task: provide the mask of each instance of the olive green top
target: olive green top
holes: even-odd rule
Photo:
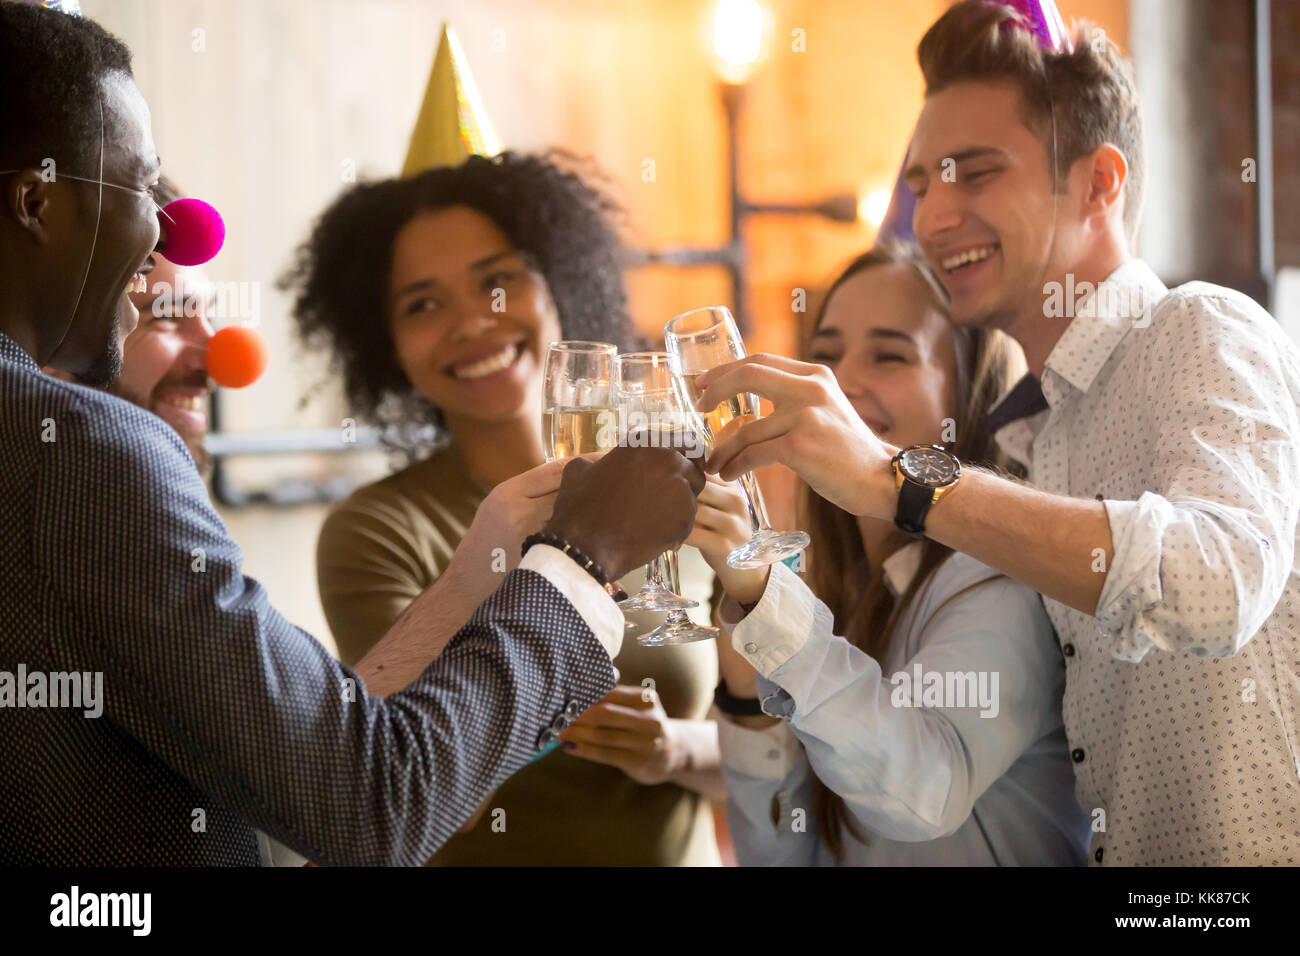
[[[719,865],[709,799],[673,783],[641,786],[620,770],[554,750],[505,781],[472,831],[455,835],[429,863],[433,865]],[[332,510],[323,525],[316,553],[321,601],[342,659],[354,665],[387,631],[401,613],[445,568],[489,489],[470,474],[453,447],[358,490]],[[713,641],[657,649],[640,647],[629,629],[616,662],[622,684],[638,685],[650,677],[670,718],[704,719],[718,675]],[[701,603],[692,619],[707,624],[712,574],[697,551],[683,548],[680,563],[683,592]],[[664,615],[630,614],[641,630],[658,625]],[[621,582],[631,594],[641,586],[644,570],[638,570]]]

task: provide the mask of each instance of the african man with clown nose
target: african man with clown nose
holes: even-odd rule
[[[32,865],[254,865],[262,861],[255,827],[316,862],[355,865],[422,862],[465,822],[492,790],[616,684],[611,663],[624,633],[611,582],[685,540],[704,480],[698,466],[669,448],[615,449],[596,462],[580,459],[538,467],[498,486],[465,536],[452,571],[426,590],[354,670],[276,612],[261,584],[242,574],[242,555],[207,499],[206,489],[180,437],[156,416],[114,396],[42,373],[43,364],[100,387],[120,371],[119,310],[160,237],[151,190],[159,175],[148,107],[134,82],[127,47],[91,21],[28,5],[0,3],[0,170],[0,395],[0,524],[0,671],[103,674],[103,714],[92,718],[69,708],[0,707],[0,862]],[[468,621],[450,610],[457,576],[483,577],[498,546],[519,554],[524,543],[533,545]],[[509,519],[550,501],[547,545]],[[57,159],[57,178],[42,175],[46,156]],[[628,499],[652,505],[628,511]]]

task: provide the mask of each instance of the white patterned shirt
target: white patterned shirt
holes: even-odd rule
[[[1267,312],[1241,293],[1197,281],[1169,291],[1145,263],[1133,259],[1115,271],[1077,313],[1047,359],[1041,387],[1048,407],[997,430],[998,444],[1030,468],[1030,482],[1048,492],[1104,500],[1115,550],[1094,617],[1045,598],[1068,668],[1063,715],[1077,777],[1076,795],[1085,813],[1105,827],[1092,837],[1091,861],[1125,865],[1300,864],[1300,740],[1300,576],[1296,566],[1300,481],[1300,354]]]

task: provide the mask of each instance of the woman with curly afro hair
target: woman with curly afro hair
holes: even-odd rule
[[[303,340],[330,353],[355,416],[384,424],[436,423],[450,440],[431,456],[353,493],[328,515],[317,544],[320,598],[343,660],[352,665],[366,654],[415,598],[438,579],[492,487],[543,463],[541,388],[543,356],[551,341],[571,339],[611,342],[625,349],[631,338],[619,227],[620,210],[589,166],[563,152],[542,155],[506,154],[350,188],[321,215],[285,281],[296,290],[295,317]],[[683,865],[718,864],[709,797],[721,797],[716,725],[706,717],[717,677],[716,656],[706,647],[643,648],[629,638],[615,662],[621,685],[573,724],[563,745],[509,778],[472,821],[434,856],[434,865]],[[707,606],[712,577],[698,553],[683,549],[683,588]],[[640,578],[623,582],[632,593]]]

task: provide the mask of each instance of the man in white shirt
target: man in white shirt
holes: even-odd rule
[[[953,6],[929,31],[917,51],[928,88],[905,171],[916,198],[916,237],[951,295],[954,321],[1008,331],[1024,348],[1031,372],[990,416],[1001,445],[1028,466],[1031,487],[979,469],[961,468],[942,449],[892,447],[870,433],[823,367],[756,355],[706,375],[701,408],[741,391],[761,393],[773,401],[774,414],[725,436],[708,464],[726,479],[772,461],[794,468],[818,493],[854,513],[886,517],[976,558],[1043,593],[1068,669],[1063,712],[1080,805],[1091,820],[1093,863],[1177,865],[1300,864],[1300,742],[1300,583],[1296,563],[1300,484],[1300,357],[1270,315],[1243,294],[1199,282],[1170,291],[1130,252],[1141,204],[1142,144],[1140,110],[1129,67],[1098,30],[1078,29],[1071,53],[1043,53],[1001,5],[966,0]]]

